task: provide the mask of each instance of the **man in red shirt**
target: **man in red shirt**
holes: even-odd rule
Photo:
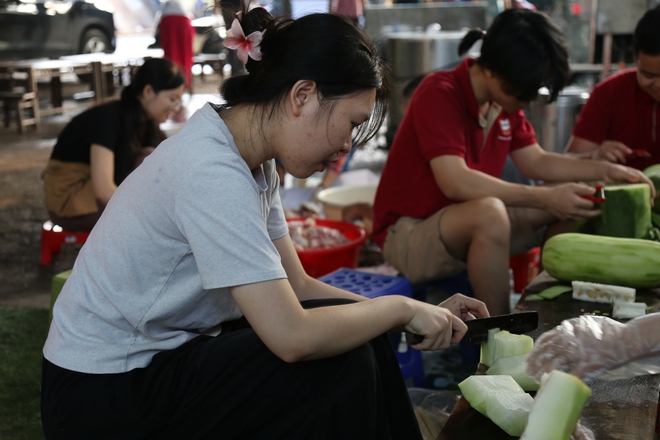
[[[476,298],[485,302],[492,315],[507,313],[509,309],[509,256],[539,245],[546,225],[560,220],[585,219],[599,215],[592,202],[582,198],[594,193],[594,189],[580,181],[623,181],[652,183],[639,171],[613,163],[581,160],[546,152],[536,142],[533,129],[522,111],[536,96],[541,84],[549,88],[554,99],[568,79],[567,51],[561,31],[542,13],[524,9],[508,9],[497,16],[484,39],[479,59],[467,59],[453,71],[429,74],[419,85],[398,129],[382,174],[374,204],[373,240],[383,248],[384,258],[414,283],[451,276],[467,269]],[[555,185],[531,186],[505,182],[499,178],[508,154],[526,177]],[[479,29],[467,33],[460,48],[465,53],[483,34]]]
[[[649,166],[660,162],[660,6],[646,12],[636,27],[633,44],[636,68],[622,72],[603,81],[594,88],[589,99],[581,111],[573,131],[573,135],[566,150],[567,154],[577,157],[603,160],[627,164],[632,167],[642,170]]]

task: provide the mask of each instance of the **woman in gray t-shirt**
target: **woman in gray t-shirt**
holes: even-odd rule
[[[237,15],[226,43],[246,65],[248,75],[232,77],[223,84],[224,106],[204,105],[177,134],[164,142],[119,186],[83,248],[53,310],[53,320],[43,352],[42,419],[46,438],[169,438],[276,439],[372,438],[421,439],[420,433],[387,331],[409,331],[425,337],[415,348],[434,351],[459,341],[467,329],[462,320],[489,314],[482,302],[457,294],[440,307],[397,295],[368,299],[333,287],[306,275],[290,239],[279,196],[275,157],[294,176],[304,179],[350,150],[352,136],[358,146],[375,134],[384,117],[390,81],[371,43],[354,25],[335,15],[312,14],[293,21],[275,20],[261,7]]]

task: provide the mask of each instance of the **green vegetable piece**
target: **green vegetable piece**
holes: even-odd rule
[[[540,388],[536,395],[532,408],[529,414],[527,424],[520,440],[538,440],[541,433],[544,440],[569,440],[577,424],[583,409],[591,394],[591,389],[577,377],[554,369],[552,372],[543,376]]]
[[[573,288],[572,286],[562,285],[555,285],[557,286],[552,286],[540,292],[538,296],[544,299],[550,300],[555,298],[563,293],[572,292]]]
[[[528,415],[534,401],[532,397],[528,394],[508,375],[472,375],[458,385],[463,396],[473,408],[483,414],[510,435],[515,436],[520,436],[524,429]]]
[[[521,387],[525,391],[535,391],[539,389],[539,383],[531,376],[527,374],[526,369],[527,365],[526,362],[527,354],[515,356],[500,358],[496,360],[490,368],[486,372],[487,375],[510,375]]]
[[[494,334],[494,341],[495,345],[492,363],[494,363],[499,359],[508,357],[528,354],[533,349],[534,345],[533,339],[527,335],[523,335],[513,334],[505,330],[503,330]]]
[[[525,301],[539,301],[545,299],[537,294],[528,294],[530,295],[526,295],[524,298]]]
[[[494,351],[495,347],[494,336],[501,330],[498,328],[493,328],[488,330],[488,338],[486,343],[482,343],[480,349],[480,363],[487,366],[491,366],[494,361]]]
[[[601,215],[594,220],[596,234],[605,236],[627,238],[648,239],[651,226],[651,208],[650,189],[649,185],[641,183],[606,186],[604,190],[606,201],[600,205]]]
[[[654,185],[656,190],[656,194],[660,194],[660,164],[654,164],[642,171],[652,181]],[[656,202],[652,208],[653,212],[660,214],[660,204],[656,199]],[[660,224],[655,226],[660,227]]]

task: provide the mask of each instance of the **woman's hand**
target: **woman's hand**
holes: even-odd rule
[[[477,318],[482,318],[489,317],[490,315],[484,302],[478,300],[458,293],[456,293],[446,300],[439,304],[439,306],[447,309],[463,321],[470,320]]]
[[[420,343],[413,346],[417,350],[434,350],[446,348],[451,344],[460,342],[468,328],[463,321],[490,316],[485,303],[476,299],[460,294],[455,294],[437,306],[419,302],[424,307],[415,313],[414,317],[405,328],[409,332],[419,335],[424,336],[424,340]]]
[[[420,350],[437,350],[447,348],[450,344],[459,342],[467,330],[467,325],[447,308],[435,306],[420,301],[416,301],[416,309],[413,318],[404,326],[406,331],[425,337],[420,343],[413,345],[413,348]]]

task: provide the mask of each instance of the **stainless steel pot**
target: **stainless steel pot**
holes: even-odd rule
[[[534,128],[537,141],[546,151],[562,153],[566,146],[579,113],[589,96],[588,90],[580,87],[570,86],[561,91],[556,101],[552,103],[547,102],[548,90],[541,89],[538,97],[526,110],[526,115]]]
[[[394,32],[387,35],[387,56],[391,64],[392,74],[395,81],[395,87],[392,93],[388,114],[388,145],[391,140],[395,131],[403,116],[401,112],[402,90],[406,83],[420,75],[443,69],[452,68],[460,62],[461,58],[458,54],[458,45],[467,31],[456,31],[404,32]]]

